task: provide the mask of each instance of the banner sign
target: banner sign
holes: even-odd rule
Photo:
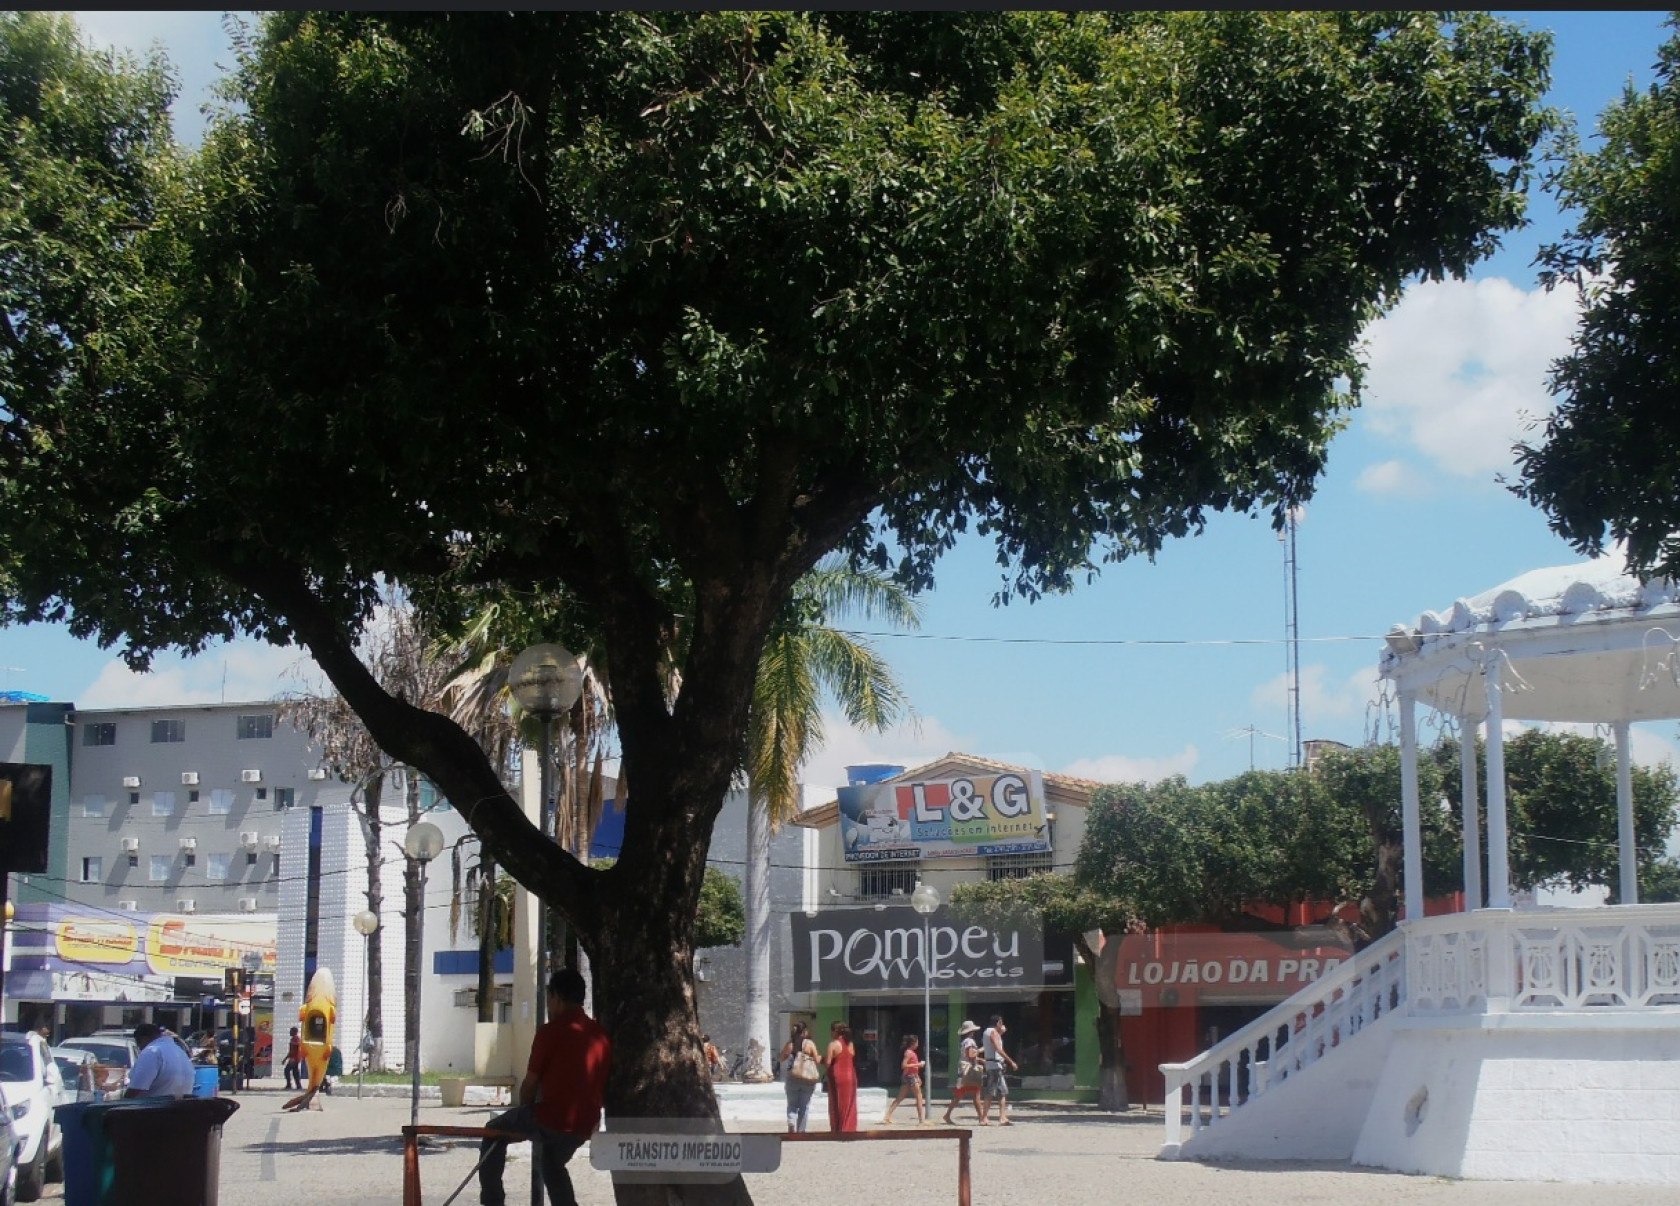
[[[931,949],[931,965],[924,961],[924,919],[911,908],[901,906],[882,909],[830,909],[810,918],[799,912],[791,915],[793,992],[922,989],[927,981],[934,989],[1035,987],[1068,982],[1067,960],[1055,960],[1056,972],[1048,976],[1042,927],[996,929],[956,920],[943,910],[931,914],[926,929]]]
[[[1051,846],[1041,774],[1030,771],[842,787],[837,791],[845,862],[854,863],[958,857],[977,857],[1050,852]]]
[[[1223,1002],[1279,1002],[1331,971],[1352,955],[1352,948],[1331,929],[1316,926],[1280,932],[1156,933],[1123,936],[1115,969],[1115,984],[1124,1001],[1136,1002],[1139,1007],[1190,1005],[1208,997]]]
[[[220,978],[225,968],[240,966],[248,953],[259,953],[264,971],[273,973],[277,959],[275,918],[237,914],[134,913],[119,917],[109,910],[85,909],[70,905],[32,903],[18,906],[13,964],[18,970],[73,973],[97,970],[114,976],[179,978],[197,992],[197,978]]]

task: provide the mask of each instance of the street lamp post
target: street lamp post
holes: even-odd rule
[[[539,721],[539,755],[540,829],[545,839],[555,840],[551,758],[551,728],[555,718],[569,711],[581,694],[582,672],[576,657],[560,645],[547,643],[528,647],[514,658],[508,674],[508,688],[516,703]],[[550,938],[547,909],[539,899],[537,903],[537,957],[534,1011],[535,1025],[540,1028],[546,1019],[546,991],[550,970]],[[533,1138],[532,1185],[532,1206],[541,1206],[543,1198],[539,1141]]]
[[[405,856],[419,864],[422,952],[423,944],[425,897],[428,864],[442,852],[444,840],[441,830],[432,822],[422,821],[413,826],[406,834],[403,845]],[[411,1126],[418,1126],[418,1109],[420,1085],[419,1017],[423,968],[416,968],[417,973],[411,986],[407,1006],[416,1023],[407,1029],[414,1035],[407,1052],[412,1079],[411,1104]]]
[[[933,885],[919,881],[911,895],[911,906],[923,919],[924,938],[922,950],[924,973],[924,1063],[927,1070],[925,1076],[928,1106],[931,1114],[932,1092],[931,1062],[933,1053],[931,1033],[931,980],[933,972],[933,954],[931,944],[931,915],[938,910],[942,902],[940,893]]]
[[[379,927],[379,917],[370,910],[364,909],[353,917],[353,927],[363,938],[363,1015],[360,1040],[361,1057],[358,1061],[358,1098],[362,1097],[365,1069],[370,1049],[367,1022],[371,1012],[371,1005],[369,1001],[370,985],[368,977],[369,949],[371,937]]]
[[[244,1015],[247,1019],[245,1043],[245,1050],[251,1053],[248,1059],[242,1051],[235,1052],[236,1063],[235,1074],[236,1080],[241,1066],[246,1070],[245,1087],[249,1090],[249,1082],[254,1071],[255,1023],[253,1000],[255,986],[254,979],[262,964],[262,955],[255,951],[246,951],[240,959],[245,975],[243,994],[248,1008],[252,1010]]]

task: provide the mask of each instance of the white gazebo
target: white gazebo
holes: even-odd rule
[[[1638,905],[1631,781],[1631,724],[1680,716],[1680,591],[1672,581],[1640,581],[1608,559],[1529,573],[1389,632],[1379,671],[1397,695],[1401,734],[1405,915],[1397,930],[1187,1064],[1162,1065],[1168,1086],[1165,1157],[1344,1160],[1403,1171],[1471,1178],[1680,1184],[1680,905]],[[1609,725],[1617,750],[1621,904],[1607,908],[1512,908],[1503,750],[1505,720]],[[1463,746],[1465,913],[1424,918],[1416,716],[1419,704],[1456,719]],[[1485,894],[1477,802],[1476,732],[1486,730],[1487,825]]]

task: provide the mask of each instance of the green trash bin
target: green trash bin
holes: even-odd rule
[[[66,1206],[217,1206],[219,1195],[219,1158],[222,1125],[240,1107],[231,1099],[219,1098],[143,1099],[60,1107],[66,1142]],[[85,1158],[85,1165],[72,1154],[78,1150]],[[72,1175],[72,1162],[82,1166]]]

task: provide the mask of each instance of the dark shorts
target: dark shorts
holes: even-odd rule
[[[982,1094],[987,1098],[1005,1098],[1008,1094],[1007,1080],[1002,1066],[987,1066],[985,1073]]]
[[[906,1089],[919,1088],[921,1083],[920,1074],[913,1073],[902,1075],[902,1086]]]

